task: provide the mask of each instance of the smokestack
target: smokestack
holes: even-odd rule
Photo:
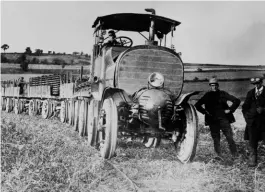
[[[152,17],[151,19],[151,23],[149,31],[149,41],[154,41],[154,35],[155,27],[155,23]],[[146,8],[148,9],[144,9],[146,10],[144,11],[151,12],[152,15],[155,15],[156,14],[155,10],[151,8]]]

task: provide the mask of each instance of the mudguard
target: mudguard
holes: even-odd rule
[[[119,106],[125,103],[129,104],[132,103],[132,99],[130,95],[127,94],[124,90],[116,88],[112,88],[108,87],[107,89],[106,87],[103,93],[102,102],[100,103],[103,103],[104,99],[109,98],[107,97],[112,97],[113,100],[117,107],[118,106]]]
[[[200,91],[193,91],[195,92],[184,93],[186,94],[181,94],[175,101],[175,105],[179,105],[183,103],[187,103],[187,102],[191,96],[196,95],[200,93]]]

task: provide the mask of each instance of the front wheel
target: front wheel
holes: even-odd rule
[[[117,142],[118,122],[118,117],[117,108],[112,98],[109,98],[104,100],[103,105],[100,112],[99,123],[98,132],[99,138],[98,142],[100,151],[102,157],[106,159],[109,159],[114,156],[116,148]]]
[[[183,163],[186,163],[192,161],[194,157],[195,157],[197,144],[199,131],[198,130],[198,119],[196,111],[194,106],[190,104],[186,104],[184,107],[184,114],[185,114],[183,121],[184,131],[182,137],[182,139],[177,143],[178,147],[177,156],[179,160]]]

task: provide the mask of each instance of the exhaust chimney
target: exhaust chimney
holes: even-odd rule
[[[155,29],[155,23],[153,18],[151,18],[151,22],[149,30],[149,41],[154,41],[154,37],[155,33],[154,35]],[[151,12],[152,15],[155,15],[156,14],[154,9],[150,8],[146,8],[148,9],[144,9],[146,10],[144,11]]]

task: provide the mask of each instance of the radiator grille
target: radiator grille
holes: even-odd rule
[[[130,94],[132,94],[144,86],[147,86],[147,80],[149,75],[154,72],[159,72],[164,75],[165,79],[165,87],[171,90],[175,95],[179,95],[181,93],[183,82],[183,65],[181,61],[177,56],[165,49],[149,48],[143,48],[139,47],[138,49],[134,49],[127,52],[120,59],[116,78],[116,86],[124,90]]]

